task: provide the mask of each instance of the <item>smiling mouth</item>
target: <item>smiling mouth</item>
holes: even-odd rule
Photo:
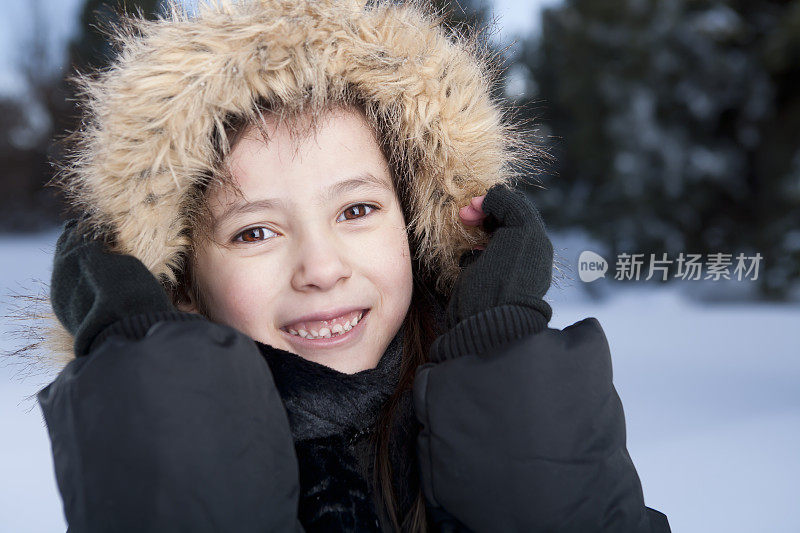
[[[281,327],[280,329],[291,336],[308,340],[336,339],[340,337],[344,337],[360,323],[371,309],[362,309],[334,319],[321,321],[303,322]]]

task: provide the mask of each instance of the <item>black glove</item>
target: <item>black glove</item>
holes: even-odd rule
[[[148,269],[134,256],[106,252],[102,241],[88,239],[75,228],[79,221],[72,219],[65,224],[64,230],[57,242],[50,288],[50,299],[57,318],[75,338],[74,348],[76,356],[86,355],[98,335],[109,326],[127,317],[148,313],[176,313],[164,289]]]
[[[543,299],[552,282],[553,249],[540,214],[531,201],[522,192],[510,189],[501,184],[490,188],[483,201],[482,210],[487,216],[483,224],[490,237],[486,250],[473,250],[462,255],[459,262],[463,270],[454,287],[447,310],[447,333],[436,339],[431,350],[433,360],[442,360],[469,353],[480,353],[500,344],[544,329],[552,316],[552,308]]]

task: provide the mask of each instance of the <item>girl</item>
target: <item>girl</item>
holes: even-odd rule
[[[38,396],[50,434],[57,479],[71,531],[670,531],[665,515],[645,506],[639,479],[626,449],[623,410],[611,380],[610,350],[598,321],[591,317],[562,330],[546,327],[553,311],[543,298],[551,283],[552,249],[539,214],[529,200],[509,186],[528,158],[537,155],[489,95],[491,60],[474,41],[447,33],[420,3],[268,0],[202,6],[192,17],[172,4],[169,15],[155,22],[132,19],[117,34],[121,53],[109,70],[81,79],[87,115],[60,181],[80,216],[67,224],[56,248],[50,298],[58,325],[50,338],[67,340],[70,362]]]

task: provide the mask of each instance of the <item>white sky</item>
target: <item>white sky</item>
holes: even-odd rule
[[[559,4],[562,0],[493,0],[493,13],[501,27],[500,38],[509,43],[515,34],[528,34],[532,31],[538,31],[540,26],[540,13],[543,8]]]
[[[0,93],[18,93],[24,90],[24,83],[16,72],[19,57],[25,57],[28,45],[27,39],[35,30],[32,23],[36,10],[45,13],[44,24],[39,30],[48,36],[47,42],[52,64],[59,64],[65,55],[64,44],[73,31],[80,15],[80,10],[84,0],[2,0],[3,8],[3,15],[0,19]]]

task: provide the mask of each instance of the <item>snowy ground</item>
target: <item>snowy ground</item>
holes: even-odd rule
[[[776,533],[800,531],[800,512],[797,505],[800,475],[800,305],[731,304],[704,305],[687,296],[702,289],[689,283],[666,290],[652,289],[633,281],[612,290],[610,298],[596,302],[587,297],[576,279],[551,290],[549,297],[554,309],[553,327],[563,327],[591,315],[599,319],[611,345],[615,383],[626,413],[629,450],[641,477],[646,503],[668,515],[674,533],[742,532],[767,531]],[[0,441],[0,531],[35,532],[65,530],[61,504],[54,479],[48,438],[39,408],[29,396],[46,384],[51,376],[14,377],[17,367],[0,364],[0,420],[3,437]],[[57,230],[35,237],[0,237],[0,314],[6,314],[7,293],[38,287],[31,279],[49,280],[50,263]],[[575,267],[574,259],[585,244],[579,240],[554,238],[557,251]],[[15,346],[4,320],[0,351]],[[600,289],[605,279],[594,283]]]

